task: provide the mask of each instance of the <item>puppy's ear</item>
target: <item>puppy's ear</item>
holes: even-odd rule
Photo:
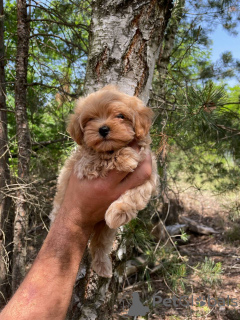
[[[151,126],[153,115],[154,114],[152,110],[144,105],[142,101],[139,99],[135,97],[133,97],[133,105],[132,105],[135,112],[135,131],[136,137],[140,140],[144,138],[148,133]]]
[[[79,119],[79,115],[77,114],[73,114],[69,116],[69,120],[67,128],[68,133],[69,133],[73,140],[74,140],[80,145],[82,144],[83,134],[83,133],[80,126]]]
[[[70,115],[68,120],[67,131],[71,136],[73,140],[74,140],[80,145],[82,144],[83,136],[83,132],[80,123],[80,113],[82,108],[83,102],[84,99],[79,99],[81,100],[78,100],[76,107],[73,114]]]

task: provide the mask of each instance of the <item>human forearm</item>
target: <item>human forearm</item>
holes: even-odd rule
[[[76,225],[66,218],[65,209],[62,208],[47,237],[32,267],[24,281],[0,316],[1,320],[13,319],[24,320],[37,318],[38,319],[64,319],[67,311],[71,296],[73,287],[81,259],[83,254],[92,230],[90,226],[86,226]]]

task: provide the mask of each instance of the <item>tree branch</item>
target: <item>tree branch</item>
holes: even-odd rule
[[[217,106],[221,106],[235,104],[239,104],[240,106],[240,101],[238,102],[233,102],[221,103],[215,105]]]
[[[26,86],[39,86],[37,85],[43,86],[47,88],[54,89],[58,90],[60,92],[64,93],[64,94],[69,96],[73,98],[77,98],[80,96],[76,94],[71,94],[67,92],[59,86],[58,88],[58,86],[54,86],[48,85],[42,83],[36,82],[32,82],[34,83],[27,83]]]
[[[7,109],[0,109],[0,111],[8,112],[15,113],[15,111]]]
[[[66,136],[66,137],[61,138],[54,140],[45,141],[37,142],[32,142],[32,151],[36,152],[37,151],[42,148],[51,144],[57,143],[59,142],[63,142],[69,140],[70,138]],[[17,153],[13,153],[12,155],[11,153],[11,158],[17,158],[18,156],[18,154]],[[31,154],[31,157],[35,157],[34,154]]]
[[[234,132],[236,132],[236,134],[240,134],[240,131],[239,130],[234,128],[228,127],[225,126],[220,124],[216,124],[216,126],[227,131]]]
[[[57,38],[65,42],[66,44],[71,45],[75,47],[79,48],[86,54],[87,54],[86,50],[84,50],[82,46],[75,43],[67,40],[57,35],[52,34],[38,33],[37,34],[33,34],[28,38],[30,39],[34,37],[40,36],[47,37],[52,37]]]
[[[69,137],[65,136],[67,137],[65,137],[53,140],[44,141],[38,142],[32,142],[32,146],[37,146],[41,147],[56,143],[65,141],[69,140]]]
[[[62,22],[50,19],[29,19],[28,22],[44,22],[55,23],[61,25],[72,27],[80,27],[87,31],[89,31],[89,30],[88,26],[87,26],[83,24],[77,24],[65,22],[64,21]]]

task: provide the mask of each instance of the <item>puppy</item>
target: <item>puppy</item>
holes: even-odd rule
[[[120,171],[131,172],[137,167],[139,162],[143,160],[150,149],[150,141],[149,130],[153,113],[150,108],[145,107],[142,101],[136,97],[132,97],[119,91],[113,86],[108,86],[98,91],[78,100],[74,112],[70,117],[68,128],[69,133],[79,146],[72,154],[65,164],[59,175],[58,182],[57,191],[54,199],[53,210],[50,216],[52,223],[63,201],[67,184],[73,169],[80,180],[84,178],[91,179],[106,176],[109,170],[116,169]],[[158,183],[158,177],[156,163],[154,155],[152,153],[152,174],[149,180],[142,185],[127,191],[111,204],[105,215],[105,221],[99,223],[95,226],[90,245],[90,250],[92,258],[92,267],[99,276],[106,277],[112,277],[112,264],[109,256],[116,233],[117,228],[127,223],[132,219],[136,217],[138,211],[144,209],[150,199],[152,194],[156,194]],[[128,146],[135,139],[140,147],[140,153]]]

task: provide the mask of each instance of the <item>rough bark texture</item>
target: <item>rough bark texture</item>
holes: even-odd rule
[[[26,92],[28,57],[29,33],[29,25],[27,22],[27,9],[26,0],[17,0],[17,35],[18,41],[17,45],[16,66],[15,100],[17,133],[18,149],[18,171],[19,183],[25,184],[28,180],[29,172],[29,167],[31,148],[30,137],[27,118],[26,96]],[[28,217],[27,206],[25,200],[24,187],[17,192],[16,210],[14,226],[14,243],[13,262],[12,287],[14,292],[19,285],[25,274],[26,248],[26,235],[28,224]]]
[[[4,19],[3,4],[3,0],[0,0],[0,309],[4,304],[4,300],[7,300],[9,296],[8,273],[8,254],[7,252],[9,248],[6,247],[8,240],[9,231],[8,218],[10,206],[10,198],[5,196],[6,192],[6,185],[9,185],[10,176],[8,164],[8,149],[7,126],[7,112],[3,110],[7,110],[6,101],[5,72],[4,65],[5,67],[5,59],[4,36]]]
[[[168,18],[170,16],[171,0],[164,1],[156,0],[147,1],[143,0],[128,1],[126,0],[98,0],[93,2],[93,9],[90,36],[90,50],[85,84],[86,92],[92,92],[110,83],[117,84],[119,88],[128,94],[138,96],[146,103],[148,102],[150,89],[156,60],[159,55],[160,46],[162,41]]]
[[[172,1],[147,0],[98,0],[92,2],[93,8],[90,35],[90,49],[87,68],[85,86],[85,92],[90,93],[99,89],[108,84],[116,84],[121,90],[130,95],[134,95],[138,96],[147,104],[149,97],[154,69],[156,61],[159,55],[160,48],[166,26],[171,13]],[[115,272],[112,279],[101,278],[92,273],[89,269],[90,264],[86,254],[81,266],[73,296],[72,306],[67,319],[89,319],[93,320],[97,319],[102,320],[112,319],[112,314],[118,293],[119,279],[119,273]],[[112,255],[114,266],[119,269],[120,263],[116,258],[116,251]]]

